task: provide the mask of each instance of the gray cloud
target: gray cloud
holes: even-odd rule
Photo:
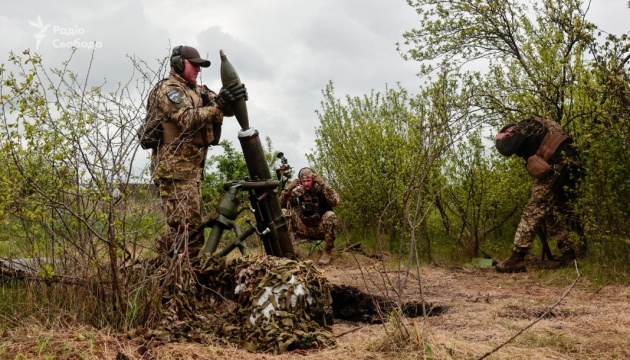
[[[398,83],[413,92],[422,81],[415,76],[419,64],[404,61],[395,50],[395,42],[402,42],[402,34],[416,25],[418,20],[414,10],[403,0],[321,0],[308,2],[289,0],[241,0],[221,1],[145,0],[94,2],[61,0],[52,2],[41,0],[30,1],[4,0],[0,17],[0,61],[6,61],[10,49],[16,52],[35,47],[35,35],[41,30],[30,23],[40,17],[43,25],[50,25],[38,50],[47,65],[58,66],[70,56],[70,49],[54,47],[54,41],[98,41],[103,47],[95,50],[78,48],[70,67],[81,75],[86,75],[90,60],[94,56],[90,76],[90,85],[98,85],[106,79],[109,85],[127,81],[133,72],[129,56],[134,56],[156,66],[169,55],[171,47],[180,44],[193,45],[212,62],[212,66],[202,72],[202,81],[215,91],[220,87],[218,50],[223,48],[248,88],[250,96],[248,104],[251,125],[258,129],[262,138],[269,136],[277,149],[283,150],[295,167],[307,166],[304,154],[314,148],[315,128],[319,125],[314,111],[320,108],[321,92],[329,81],[334,82],[338,97],[363,95],[373,90],[383,92],[387,83],[390,87]],[[626,19],[629,13],[625,0],[597,0],[592,3],[589,18],[606,31],[619,34],[628,31]],[[222,136],[237,145],[238,124],[228,119]],[[52,33],[55,26],[59,29],[82,29],[83,35]]]

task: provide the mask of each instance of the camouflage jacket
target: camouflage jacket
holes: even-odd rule
[[[326,211],[331,211],[339,204],[340,200],[339,196],[333,188],[324,183],[323,186],[316,184],[308,191],[305,190],[303,186],[300,185],[291,191],[284,190],[281,195],[280,200],[282,207],[295,210],[295,209],[299,210],[302,216],[310,216],[309,212],[312,211],[322,216]]]
[[[169,77],[159,82],[149,95],[147,107],[147,116],[175,130],[172,134],[176,134],[171,140],[164,142],[152,155],[151,170],[153,179],[170,178],[183,180],[200,179],[208,145],[218,143],[224,114],[214,103],[215,93],[211,91],[205,86],[191,85],[172,70]],[[203,134],[205,146],[193,143],[195,136],[200,139],[200,134]],[[207,96],[205,107],[202,94]]]

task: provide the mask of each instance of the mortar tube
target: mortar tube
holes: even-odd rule
[[[282,250],[279,244],[277,232],[274,224],[270,221],[271,217],[268,207],[265,201],[262,201],[261,198],[266,198],[265,194],[268,194],[268,191],[258,190],[264,194],[259,196],[255,191],[250,193],[249,201],[256,210],[255,215],[257,222],[259,236],[265,247],[265,253],[269,255],[281,257],[283,254]]]
[[[267,254],[277,256],[294,257],[295,253],[291,242],[291,238],[286,225],[286,220],[283,215],[276,189],[267,191],[267,195],[261,202],[260,207],[265,224],[269,224],[273,235],[270,240],[270,243],[277,241],[280,249],[280,254]],[[253,128],[239,131],[238,136],[249,173],[252,180],[268,180],[272,179],[270,169],[266,159],[258,131]],[[255,192],[258,198],[266,192],[261,189],[256,189]],[[271,247],[276,249],[276,246]]]
[[[265,223],[266,227],[270,230],[269,236],[270,242],[273,252],[271,255],[280,257],[284,255],[284,253],[280,245],[280,241],[278,232],[272,216],[269,209],[267,201],[260,202],[260,207],[262,218],[265,219]]]

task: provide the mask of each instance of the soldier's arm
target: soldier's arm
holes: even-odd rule
[[[293,191],[300,186],[300,179],[293,179],[289,184],[286,189],[282,191],[280,199],[281,206],[287,208],[291,205],[295,205],[297,203],[296,199],[298,195]]]
[[[169,114],[170,118],[177,123],[182,132],[193,131],[199,128],[205,124],[214,124],[221,125],[223,120],[223,112],[215,106],[196,107],[183,89],[175,85],[170,85],[163,88],[161,96],[161,104],[165,113]]]
[[[290,191],[286,189],[284,189],[281,193],[280,199],[279,199],[281,206],[281,208],[289,208]]]
[[[335,207],[339,204],[340,200],[340,198],[336,191],[331,187],[327,184],[324,184],[321,189],[327,201],[330,206]]]

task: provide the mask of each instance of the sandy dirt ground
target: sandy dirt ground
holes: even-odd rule
[[[234,346],[214,346],[186,343],[168,344],[153,350],[151,356],[138,356],[136,345],[120,340],[119,336],[85,328],[65,330],[66,335],[34,329],[16,329],[0,334],[0,358],[15,358],[16,354],[22,354],[22,358],[31,358],[188,359],[421,359],[478,359],[521,332],[516,338],[486,358],[493,359],[630,359],[630,288],[616,285],[595,287],[587,277],[582,277],[571,287],[578,275],[575,268],[556,270],[551,274],[544,270],[534,270],[518,274],[498,274],[491,268],[481,268],[470,265],[449,268],[426,266],[409,273],[394,266],[392,260],[379,261],[356,252],[337,253],[331,264],[325,268],[326,277],[334,284],[351,285],[380,296],[388,295],[401,301],[420,301],[422,292],[427,303],[444,309],[439,315],[423,318],[405,319],[404,324],[409,336],[408,341],[391,341],[402,338],[397,330],[403,327],[391,321],[384,325],[336,321],[332,331],[337,337],[337,347],[277,355],[249,353]],[[74,356],[71,352],[50,352],[60,348],[76,349]],[[557,303],[550,314],[538,319]],[[306,249],[300,259],[309,259]],[[402,298],[395,294],[403,288]],[[310,259],[317,260],[317,254],[311,254]],[[558,302],[569,289],[571,290],[562,301]],[[47,339],[46,346],[42,346],[42,339]]]

